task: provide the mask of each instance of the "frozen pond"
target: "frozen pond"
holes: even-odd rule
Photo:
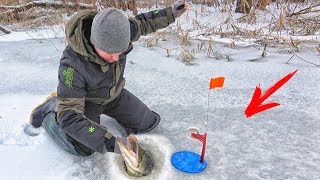
[[[210,59],[199,56],[194,65],[188,66],[175,59],[179,55],[173,55],[169,57],[160,49],[150,50],[137,43],[128,57],[125,75],[127,81],[126,88],[138,97],[152,109],[161,115],[162,121],[156,129],[146,135],[159,137],[159,142],[150,141],[149,149],[160,146],[164,149],[158,148],[153,150],[164,153],[155,160],[160,162],[161,158],[166,157],[162,169],[167,169],[168,173],[164,175],[155,176],[156,179],[308,179],[319,179],[320,173],[320,68],[302,61],[297,58],[293,58],[288,65],[286,61],[294,54],[280,54],[274,49],[269,49],[265,58],[255,61],[250,60],[260,56],[261,52],[254,47],[235,49],[223,49],[232,56],[232,61]],[[114,179],[120,174],[110,172],[120,164],[113,162],[112,155],[105,155],[95,154],[86,158],[75,157],[67,154],[60,150],[48,136],[43,131],[37,138],[28,137],[21,133],[21,125],[26,122],[33,107],[42,101],[47,95],[56,90],[59,61],[64,45],[63,39],[46,39],[42,40],[29,40],[13,42],[0,42],[0,118],[3,125],[0,129],[0,159],[10,160],[8,164],[0,166],[0,176],[12,177],[16,176],[28,178],[51,177],[58,179],[68,179],[72,178],[87,179]],[[198,127],[201,133],[208,132],[206,159],[208,166],[206,170],[199,174],[187,174],[177,171],[169,162],[170,153],[182,150],[189,150],[200,153],[201,145],[186,138],[185,131],[191,127]],[[244,111],[249,103],[257,84],[264,91],[279,80],[297,69],[298,71],[291,80],[265,101],[276,101],[282,105],[245,119]],[[208,88],[209,78],[218,76],[226,76],[224,88],[210,91],[208,97]],[[314,53],[310,52],[298,52],[299,56],[319,64],[320,54]],[[112,133],[120,134],[119,126],[110,118],[104,117],[105,122]],[[209,109],[207,106],[209,96]],[[16,167],[16,162],[21,164]]]

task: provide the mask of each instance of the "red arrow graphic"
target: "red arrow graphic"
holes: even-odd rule
[[[290,78],[299,70],[295,70],[294,72],[290,73],[286,76],[280,80],[272,86],[267,89],[261,96],[261,89],[259,86],[261,85],[256,86],[256,88],[252,97],[252,99],[245,111],[246,118],[247,118],[262,111],[272,108],[276,106],[279,106],[280,104],[274,101],[269,102],[264,104],[262,104],[263,102],[264,101],[275,92],[282,86],[287,82],[291,79]]]

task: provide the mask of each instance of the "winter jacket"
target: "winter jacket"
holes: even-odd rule
[[[85,11],[77,14],[70,19],[66,28],[66,37],[68,45],[65,49],[61,58],[58,75],[59,81],[57,89],[58,94],[57,103],[58,112],[57,117],[58,122],[64,132],[77,141],[91,149],[97,152],[102,153],[113,150],[115,141],[115,137],[107,131],[107,128],[84,116],[85,106],[88,102],[99,106],[105,106],[117,97],[120,93],[124,86],[125,82],[123,75],[126,62],[126,55],[134,48],[130,42],[128,49],[120,55],[119,61],[111,63],[107,62],[98,56],[94,50],[93,45],[89,42],[92,22],[96,12],[92,11]],[[164,28],[175,21],[172,12],[170,7],[163,9],[140,14],[134,17],[129,18],[131,34],[131,42],[138,40],[141,35],[145,35],[154,32],[159,29]]]

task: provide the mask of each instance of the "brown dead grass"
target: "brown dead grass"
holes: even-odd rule
[[[20,4],[19,0],[1,0],[0,5],[4,5],[9,6],[19,5]]]
[[[208,58],[223,59],[231,60],[230,55],[221,53],[214,48],[214,42],[210,40],[202,43],[198,48],[192,48],[194,45],[188,31],[207,29],[202,35],[204,36],[219,35],[222,37],[227,37],[237,39],[238,37],[245,38],[253,38],[260,39],[264,35],[262,29],[248,30],[239,26],[231,19],[228,23],[230,24],[230,28],[227,32],[219,29],[219,27],[209,27],[199,21],[196,17],[211,14],[207,5],[201,5],[201,10],[192,10],[195,14],[195,18],[190,18],[189,16],[185,16],[187,22],[193,25],[193,28],[188,30],[182,27],[180,20],[177,20],[174,26],[169,26],[166,31],[157,32],[147,38],[142,38],[141,40],[148,48],[160,48],[164,49],[165,55],[170,56],[173,54],[178,54],[178,59],[187,64],[192,64],[197,55],[197,51],[202,51],[206,54]],[[25,28],[33,28],[41,26],[50,26],[58,24],[64,24],[62,14],[68,13],[69,14],[78,9],[67,9],[69,8],[54,9],[51,7],[32,7],[11,16],[0,16],[0,23],[5,25],[14,23]],[[286,16],[284,10],[282,10],[279,18],[269,24],[274,27],[272,31],[292,30],[300,35],[311,35],[320,30],[320,16],[315,16],[312,18],[307,18],[303,16],[309,11],[303,11],[303,15],[298,14],[293,17]],[[276,42],[281,50],[285,51],[296,52],[301,50],[303,42],[291,39]],[[137,1],[137,8],[151,8],[155,6],[158,8],[165,6],[170,6],[175,0],[162,0],[146,1]],[[262,17],[259,17],[254,8],[238,20],[242,22],[251,23],[255,23],[256,19]],[[180,47],[174,48],[161,47],[161,42],[167,39],[167,36],[173,36],[174,42],[179,43]],[[11,6],[29,2],[32,0],[1,0],[0,5]],[[65,2],[72,2],[94,4],[96,0],[65,0]],[[120,1],[110,0],[106,1],[102,1],[116,4],[103,5],[116,7]],[[267,46],[271,47],[272,43],[263,44],[264,49],[262,53],[262,57],[266,55]],[[235,43],[228,44],[229,48],[236,48]],[[218,5],[213,3],[219,1],[205,1],[210,3],[214,6]],[[232,0],[225,0],[225,2],[231,3]],[[320,52],[320,46],[315,49]],[[231,15],[232,8],[227,9],[229,10]],[[4,10],[0,9],[0,13]],[[278,42],[283,42],[282,44]]]

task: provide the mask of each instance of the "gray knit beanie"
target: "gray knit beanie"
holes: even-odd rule
[[[124,14],[121,10],[113,8],[109,8],[96,13],[98,14],[94,17],[91,29],[91,35],[90,40],[93,45],[99,49],[105,52],[110,53],[117,53],[126,51],[129,45],[130,41],[130,26],[128,18]]]

